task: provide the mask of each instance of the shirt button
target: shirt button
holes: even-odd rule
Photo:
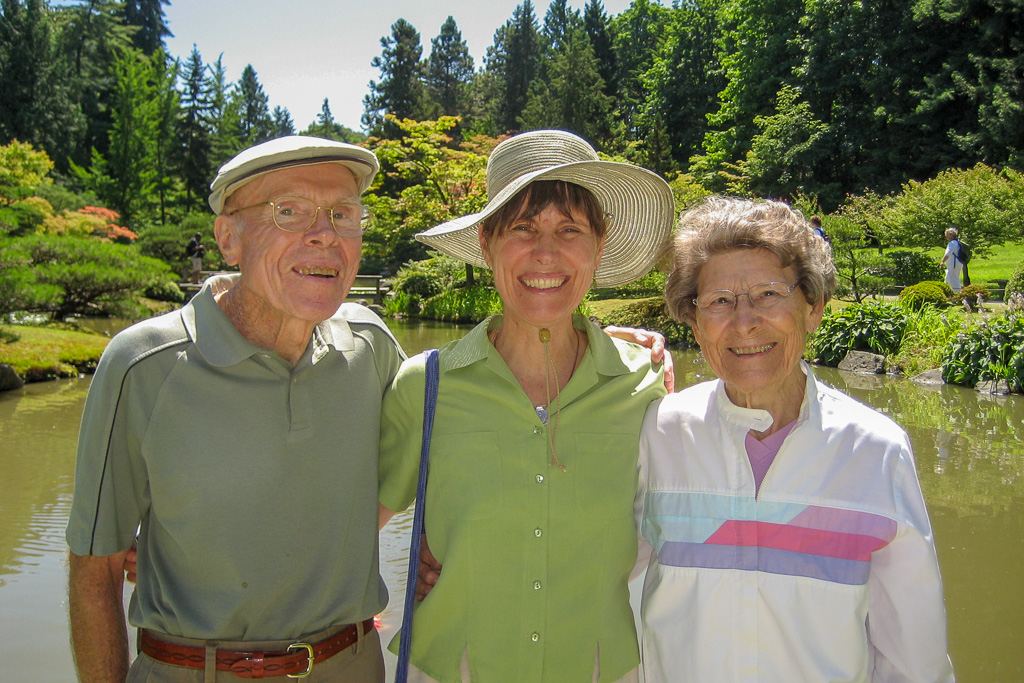
[[[533,586],[535,590],[539,590],[543,587],[540,581],[535,581],[533,585]]]
[[[534,632],[531,636],[531,640],[534,642],[538,642],[540,638],[540,634],[536,632]]]
[[[534,532],[535,536],[536,537],[540,538],[541,537],[543,532],[541,528],[536,528]]]
[[[536,474],[536,482],[539,483],[543,483],[544,481],[544,476],[540,474]]]
[[[533,430],[533,432],[536,436],[537,435],[541,434],[542,430],[540,427],[535,426]]]

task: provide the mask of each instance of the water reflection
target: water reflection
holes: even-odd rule
[[[814,372],[825,382],[888,414],[908,430],[914,445],[919,472],[932,520],[945,584],[951,651],[959,681],[992,683],[1024,681],[1024,583],[1020,568],[1024,547],[1024,397],[992,397],[952,386],[917,386],[907,380],[882,376],[859,376],[817,367]],[[0,393],[0,660],[4,664],[0,677],[36,681],[66,681],[74,679],[67,639],[63,532],[72,494],[75,444],[88,378],[29,385],[16,392]],[[383,641],[388,643],[400,617],[411,514],[406,513],[392,521],[381,536],[381,569],[393,597],[383,617]],[[410,355],[466,334],[467,326],[399,322],[389,324]],[[677,383],[681,388],[714,376],[695,352],[676,353]]]

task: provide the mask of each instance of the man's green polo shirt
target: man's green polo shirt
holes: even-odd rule
[[[439,396],[432,438],[426,508],[426,530],[431,550],[444,566],[440,580],[426,600],[416,609],[411,662],[437,680],[457,680],[463,652],[467,651],[472,681],[589,681],[599,652],[601,680],[617,680],[638,665],[639,658],[627,584],[638,550],[633,516],[640,425],[648,403],[665,394],[662,371],[651,367],[647,350],[610,338],[579,315],[573,324],[588,333],[588,351],[562,393],[556,448],[565,473],[550,465],[547,428],[486,334],[501,318],[484,321],[463,339],[441,348]],[[391,510],[403,510],[414,501],[419,460],[424,382],[422,355],[406,361],[385,398],[381,439],[380,501]]]
[[[377,570],[377,456],[381,395],[397,371],[403,355],[383,323],[364,307],[345,304],[335,316],[317,326],[303,357],[294,368],[272,351],[250,344],[233,326],[214,300],[214,292],[229,287],[231,279],[214,279],[182,310],[137,324],[115,337],[105,351],[89,392],[80,435],[75,496],[66,537],[73,553],[106,556],[129,548],[140,522],[138,583],[129,610],[131,624],[167,634],[206,639],[241,640],[286,639],[371,617],[386,605],[387,592]]]

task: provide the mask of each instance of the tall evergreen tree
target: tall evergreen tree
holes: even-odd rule
[[[44,0],[0,0],[0,129],[0,145],[15,139],[32,144],[38,149],[45,150],[61,170],[67,168],[69,157],[75,154],[86,123],[72,93],[73,84],[68,62],[62,58],[55,43],[50,13]]]
[[[212,104],[207,69],[195,44],[184,69],[183,88],[181,99],[182,113],[178,129],[180,157],[179,165],[186,195],[186,208],[202,206],[202,201],[208,193],[209,182],[213,174],[211,159]]]
[[[531,83],[538,72],[541,54],[539,33],[536,18],[531,0],[526,0],[516,8],[507,25],[504,44],[505,52],[502,59],[495,61],[504,67],[500,77],[502,85],[502,100],[498,124],[506,131],[514,130],[518,124],[518,120],[529,99]]]
[[[211,125],[210,156],[210,164],[212,168],[217,168],[241,150],[245,143],[240,138],[241,122],[239,104],[233,94],[233,84],[227,81],[226,70],[223,64],[223,54],[208,67],[207,90],[210,104],[209,113]]]
[[[360,142],[365,138],[349,128],[336,122],[330,109],[328,98],[324,98],[321,111],[314,122],[305,130],[302,134],[344,142],[355,143]]]
[[[239,117],[239,134],[247,147],[270,139],[273,135],[273,124],[270,113],[269,104],[269,99],[258,80],[256,73],[251,64],[245,67],[233,93],[233,98],[238,107]]]
[[[450,116],[466,114],[468,91],[474,72],[474,61],[453,17],[449,16],[442,25],[438,36],[431,41],[431,53],[427,61],[426,82],[430,95],[442,114]]]
[[[601,0],[588,0],[583,15],[584,26],[590,40],[595,56],[598,61],[598,71],[605,84],[605,94],[614,97],[617,90],[617,84],[616,75],[617,69],[609,18],[606,13]]]
[[[385,125],[384,116],[390,113],[400,118],[423,119],[430,112],[430,105],[423,80],[424,65],[421,60],[422,50],[419,32],[405,19],[399,19],[391,27],[392,35],[381,37],[382,54],[373,58],[370,65],[381,70],[381,80],[369,82],[370,93],[364,98],[363,127],[372,135],[385,135],[392,129]]]
[[[546,13],[541,33],[546,56],[550,58],[556,54],[565,50],[570,34],[583,25],[579,12],[568,6],[568,0],[552,0]]]
[[[274,133],[274,137],[285,137],[295,134],[295,129],[294,122],[287,108],[283,108],[279,106],[275,106],[272,115]]]
[[[561,46],[546,69],[546,78],[536,79],[531,90],[531,97],[519,120],[523,129],[556,128],[570,130],[592,141],[605,142],[610,136],[612,99],[603,93],[603,82],[598,71],[598,65],[585,30],[581,25],[569,30],[560,41]]]
[[[124,24],[137,28],[132,37],[133,45],[147,55],[153,55],[157,50],[165,49],[163,38],[173,36],[166,25],[163,5],[170,5],[169,0],[122,0]]]
[[[72,82],[72,96],[85,119],[85,129],[73,158],[77,164],[87,163],[91,148],[97,148],[102,153],[106,153],[111,122],[110,104],[113,97],[114,81],[114,64],[124,49],[131,47],[132,28],[124,25],[121,4],[115,0],[91,0],[86,3],[57,7],[54,13],[58,32],[58,49],[69,64]]]
[[[154,167],[156,174],[155,182],[160,224],[167,224],[169,208],[178,185],[179,168],[177,162],[179,157],[177,133],[176,129],[181,118],[180,99],[176,86],[180,69],[178,61],[171,58],[163,49],[159,49],[152,57],[152,79],[155,110],[153,155]]]
[[[660,52],[669,16],[669,10],[649,0],[634,0],[630,7],[613,20],[614,47],[618,71],[616,78],[619,87],[618,100],[619,115],[626,128],[627,135],[634,140],[639,139],[638,116],[646,97],[646,88],[643,81],[644,74],[652,67],[656,55]]]

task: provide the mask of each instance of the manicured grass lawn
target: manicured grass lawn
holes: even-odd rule
[[[990,255],[985,256],[975,255],[969,264],[969,272],[972,282],[976,284],[981,284],[997,279],[1008,280],[1016,267],[1024,258],[1024,243],[1008,243],[1004,245],[995,247]],[[944,253],[945,247],[936,247],[923,252],[939,261]]]
[[[18,325],[0,325],[0,362],[8,364],[26,381],[36,381],[73,376],[81,370],[90,370],[94,368],[104,348],[110,340],[106,336],[56,327],[38,327]]]

